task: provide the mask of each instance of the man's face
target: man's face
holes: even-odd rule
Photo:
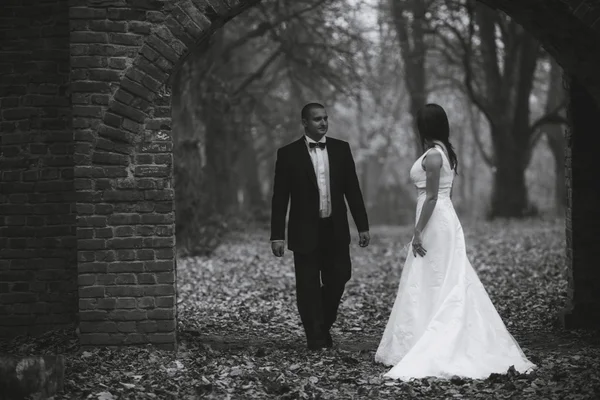
[[[327,132],[328,128],[328,117],[325,109],[321,108],[311,108],[310,111],[310,115],[308,119],[303,119],[302,122],[307,132],[312,136],[320,137],[324,136]]]

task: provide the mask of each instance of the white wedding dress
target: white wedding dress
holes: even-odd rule
[[[405,381],[415,378],[433,377],[448,378],[455,376],[477,379],[485,379],[492,373],[506,373],[511,365],[522,374],[536,367],[525,356],[520,347],[506,328],[467,257],[463,230],[450,199],[450,192],[455,174],[444,152],[434,147],[424,153],[411,167],[410,176],[418,191],[417,212],[417,222],[426,196],[426,174],[422,167],[422,160],[430,150],[439,151],[443,159],[443,165],[441,169],[438,199],[434,211],[422,233],[422,243],[427,252],[425,257],[414,257],[411,245],[402,273],[396,298],[386,327],[375,356],[376,361],[393,367],[383,376]]]

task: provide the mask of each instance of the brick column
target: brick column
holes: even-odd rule
[[[570,125],[566,135],[567,149],[566,155],[568,202],[566,221],[568,283],[568,304],[561,316],[563,324],[566,328],[600,328],[600,247],[598,243],[600,239],[600,167],[598,163],[600,151],[600,108],[585,87],[574,78],[570,76],[569,89],[570,104],[568,110]]]
[[[77,295],[74,170],[71,106],[69,92],[69,8],[67,0],[52,0],[41,2],[6,1],[0,4],[0,228],[0,337],[8,337],[20,334],[37,334],[50,329],[74,327],[77,313]]]
[[[98,7],[84,5],[71,7],[71,54],[74,127],[76,143],[75,183],[77,191],[80,342],[83,346],[144,344],[149,343],[172,349],[176,344],[176,283],[173,192],[172,183],[172,148],[170,130],[170,97],[165,93],[164,83],[183,50],[176,54],[168,45],[154,39],[153,30],[165,31],[161,24],[166,18],[163,2],[140,2],[141,8],[122,8],[122,1],[107,1]],[[172,57],[168,61],[150,48],[146,41],[162,44]]]
[[[75,138],[75,183],[77,191],[80,341],[83,346],[144,344],[151,343],[168,349],[176,347],[176,284],[174,190],[172,184],[172,151],[170,94],[166,86],[170,77],[186,55],[226,21],[250,5],[253,1],[168,1],[76,0],[71,8],[71,55],[74,128]]]

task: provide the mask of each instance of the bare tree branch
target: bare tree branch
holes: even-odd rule
[[[311,70],[312,73],[319,72],[320,76],[338,90],[343,93],[347,93],[348,91],[344,86],[341,81],[341,77],[328,68],[317,60],[309,60],[297,57],[296,54],[283,46],[280,47],[287,58],[293,61],[299,65],[303,66]],[[307,85],[308,87],[313,86],[311,85]]]
[[[243,35],[223,49],[221,53],[221,58],[227,59],[234,50],[244,45],[252,39],[260,37],[270,32],[283,23],[300,17],[302,15],[316,9],[328,1],[329,0],[319,0],[309,6],[289,15],[284,15],[275,21],[271,22],[263,22],[259,24],[257,28]]]
[[[448,23],[444,23],[454,34],[462,46],[463,50],[463,57],[462,57],[464,69],[464,82],[468,95],[471,100],[480,110],[490,122],[490,124],[493,124],[493,119],[491,113],[489,102],[482,96],[475,91],[474,86],[474,74],[471,63],[472,63],[472,45],[474,34],[474,14],[473,5],[469,2],[467,5],[467,13],[469,17],[468,32],[468,37],[466,40],[457,28]]]
[[[483,145],[479,132],[479,121],[477,117],[476,119],[475,112],[472,106],[468,104],[467,107],[469,113],[471,130],[474,139],[477,147],[481,155],[484,162],[490,167],[494,167],[493,156],[490,156],[486,151]]]
[[[546,114],[546,115],[537,120],[535,130],[532,130],[532,134],[529,143],[529,150],[526,157],[527,165],[529,164],[533,151],[542,137],[546,135],[548,140],[552,140],[551,139],[549,134],[548,136],[544,130],[540,129],[543,125],[552,124],[557,124],[568,125],[568,120],[564,117],[560,115],[556,114]]]
[[[438,80],[438,82],[433,83],[428,86],[427,90],[431,93],[440,92],[446,90],[451,90],[453,91],[458,89],[460,90],[461,89],[457,88],[455,83],[448,80]]]
[[[550,124],[563,124],[568,125],[568,120],[559,113],[566,108],[566,100],[563,100],[559,105],[549,112],[537,119],[530,127],[531,132],[534,133],[540,129],[543,125]]]
[[[241,83],[239,87],[232,92],[232,96],[236,96],[252,83],[255,80],[261,77],[270,65],[276,60],[278,56],[282,54],[282,49],[280,46],[276,51],[271,54],[265,61],[255,72],[251,74]]]
[[[494,95],[499,93],[502,86],[502,77],[499,69],[498,50],[496,44],[496,36],[495,31],[497,14],[486,6],[482,5],[476,5],[473,15],[476,19],[480,34],[479,35],[481,42],[483,69],[487,92],[487,97],[490,98]]]
[[[394,16],[394,21],[399,42],[403,56],[405,60],[410,58],[412,54],[412,50],[408,38],[408,27],[402,14],[403,10],[402,6],[396,1],[392,1],[392,8]]]
[[[442,42],[443,46],[439,46],[436,44],[431,45],[429,50],[436,50],[443,54],[449,62],[455,65],[460,65],[461,61],[457,55],[459,51],[451,41],[446,36],[443,32],[440,32],[439,28],[436,28],[431,31],[436,35],[436,38]]]

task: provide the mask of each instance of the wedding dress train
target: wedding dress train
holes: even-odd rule
[[[403,269],[396,298],[374,360],[393,367],[384,376],[395,379],[406,380],[431,376],[443,378],[458,376],[484,380],[492,373],[506,373],[511,365],[522,374],[536,367],[525,356],[518,344],[506,328],[467,257],[463,230],[450,199],[450,194],[454,173],[444,152],[437,149],[442,154],[443,164],[441,171],[438,199],[432,215],[422,233],[422,243],[427,252],[426,257],[414,257],[411,247]],[[426,175],[422,167],[422,159],[427,155],[426,151],[411,167],[410,176],[418,191],[417,221],[426,195],[425,189]]]

